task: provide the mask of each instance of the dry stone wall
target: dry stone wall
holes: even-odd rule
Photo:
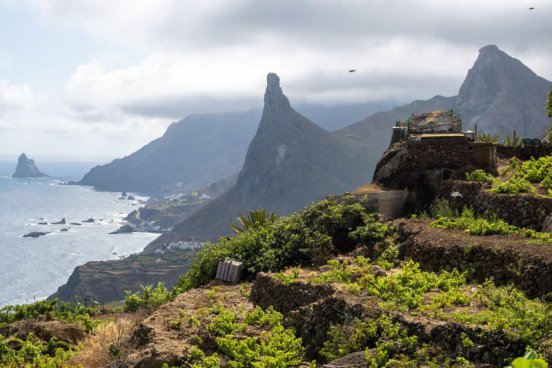
[[[460,210],[465,206],[472,207],[477,215],[488,217],[496,216],[513,225],[520,227],[528,227],[539,231],[548,230],[544,225],[550,222],[550,217],[552,213],[552,198],[548,198],[531,195],[499,194],[486,191],[489,187],[477,182],[461,181],[444,181],[441,185],[439,196],[448,199],[451,206],[455,209]],[[454,196],[450,195],[455,192]]]
[[[497,145],[497,152],[500,157],[507,158],[516,157],[522,160],[528,160],[532,157],[537,158],[552,155],[552,144],[538,147],[527,146],[523,147],[509,147],[501,145]]]

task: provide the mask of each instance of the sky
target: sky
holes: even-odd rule
[[[0,0],[0,156],[15,157],[23,151],[33,158],[60,156],[78,159],[123,157],[163,134],[168,125],[192,113],[238,111],[261,107],[267,72],[278,72],[284,92],[293,104],[304,103],[335,105],[375,102],[407,103],[415,99],[426,99],[438,94],[448,96],[455,95],[482,47],[492,43],[521,61],[542,77],[552,81],[552,0],[165,0]]]

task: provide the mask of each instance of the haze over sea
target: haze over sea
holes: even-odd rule
[[[42,162],[37,159],[37,164],[41,171],[53,176],[48,178],[31,178],[19,179],[9,177],[15,169],[16,158],[11,162],[0,161],[0,305],[23,303],[45,298],[55,292],[59,286],[65,283],[75,267],[88,261],[116,259],[122,256],[141,251],[158,234],[140,233],[108,235],[119,227],[123,219],[127,214],[138,207],[139,196],[136,200],[119,199],[122,193],[98,192],[88,187],[59,184],[67,180],[79,180],[95,163],[57,162]],[[25,238],[21,236],[34,231],[51,232],[45,236],[37,238]],[[95,223],[83,223],[80,227],[69,223],[83,221],[93,217]],[[51,225],[63,218],[67,219],[67,225]],[[50,225],[38,225],[45,220]],[[68,232],[59,232],[63,228],[69,228]]]

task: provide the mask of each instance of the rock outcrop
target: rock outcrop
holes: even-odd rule
[[[478,57],[461,87],[455,102],[455,109],[461,113],[465,128],[473,128],[476,123],[480,131],[489,132],[502,137],[513,134],[513,130],[517,131],[517,136],[535,138],[540,136],[547,130],[548,122],[544,107],[546,95],[552,86],[552,83],[537,75],[520,61],[511,57],[494,45],[490,45],[480,49]]]
[[[282,91],[278,75],[270,73],[267,78],[267,86],[264,100],[265,104],[259,128],[249,147],[244,165],[236,184],[227,192],[198,210],[173,229],[171,233],[162,236],[155,243],[191,238],[214,239],[229,232],[229,225],[235,222],[238,212],[244,213],[256,209],[266,209],[282,215],[289,214],[327,195],[349,191],[370,179],[371,172],[361,151],[345,140],[335,136],[321,128],[295,111]]]
[[[24,152],[19,157],[17,166],[15,171],[12,177],[17,177],[21,178],[30,177],[45,177],[49,176],[40,171],[37,167],[33,159],[28,158]]]
[[[124,259],[107,261],[92,261],[80,266],[76,267],[66,283],[59,288],[49,299],[58,298],[63,301],[72,302],[76,298],[81,301],[88,302],[96,301],[100,303],[105,303],[123,300],[127,290],[133,292],[139,291],[142,285],[156,285],[161,281],[169,288],[173,288],[180,276],[186,272],[190,266],[195,253],[188,250],[171,252],[167,257],[159,254],[149,256],[141,255],[132,255]]]

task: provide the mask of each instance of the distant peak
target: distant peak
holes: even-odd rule
[[[500,51],[498,47],[495,45],[489,45],[482,47],[479,51],[480,53],[487,52],[498,52]]]
[[[288,107],[290,106],[289,102],[287,98],[284,94],[280,86],[280,79],[277,74],[273,73],[269,73],[267,76],[267,86],[264,99],[265,105],[270,106],[277,106]]]
[[[277,74],[273,73],[268,73],[267,78],[267,85],[268,87],[279,88],[280,86],[280,79]]]
[[[479,50],[479,55],[478,60],[496,60],[494,61],[512,59],[508,54],[501,50],[495,45],[489,45],[484,47]]]
[[[27,159],[27,157],[25,153],[23,153],[18,157],[21,159]]]

